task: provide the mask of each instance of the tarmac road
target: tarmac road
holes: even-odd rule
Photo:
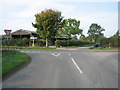
[[[26,53],[30,56],[32,57],[32,62],[28,65],[7,79],[3,81],[3,88],[118,88],[118,52],[114,51],[108,51],[88,50],[81,49],[77,50],[19,50],[22,52]]]

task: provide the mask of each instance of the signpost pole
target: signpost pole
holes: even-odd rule
[[[7,37],[7,41],[8,51],[9,49],[9,37],[12,30],[4,30],[5,34],[6,32]]]
[[[8,40],[9,37],[7,35],[7,41],[8,51],[9,49],[9,38]]]
[[[34,47],[35,45],[34,44],[34,40],[33,38],[33,42],[32,46]]]
[[[34,42],[36,41],[33,39],[37,39],[38,38],[33,36],[29,38],[33,40],[32,46],[33,48],[35,46]]]

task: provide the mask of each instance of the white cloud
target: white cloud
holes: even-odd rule
[[[14,27],[13,30],[16,30],[16,28],[15,27],[20,27],[19,25],[22,25],[21,28],[23,28],[26,27],[27,30],[28,28],[30,29],[33,30],[33,27],[31,27],[31,22],[33,22],[34,21],[34,16],[36,13],[41,12],[43,10],[48,8],[52,8],[52,9],[60,9],[60,10],[64,10],[65,9],[64,13],[65,12],[65,14],[69,13],[70,11],[74,9],[72,6],[66,6],[67,5],[59,4],[59,3],[53,2],[55,0],[47,1],[45,0],[43,1],[43,0],[40,0],[38,1],[38,0],[24,0],[24,2],[22,0],[4,0],[2,3],[3,6],[4,6],[4,10],[6,10],[6,11],[4,11],[4,13],[3,13],[6,17],[3,18],[3,28],[11,28]],[[19,12],[19,11],[14,11],[14,9],[19,8],[19,7],[17,7],[17,6],[25,6],[26,8],[25,9],[22,9],[22,11]],[[8,12],[8,7],[12,7],[10,8],[11,12],[9,11],[9,16],[7,12]],[[8,7],[5,7],[4,5],[6,5],[6,3],[8,3]],[[13,5],[16,5],[16,8],[15,8],[15,6],[13,7]],[[28,20],[29,19],[29,21],[28,22],[26,20]],[[14,20],[14,19],[17,19],[17,20]],[[36,3],[37,1],[38,3]],[[13,9],[13,11],[11,9]],[[26,23],[26,24],[23,23]],[[8,20],[10,20],[8,21]],[[26,24],[28,24],[26,25]],[[41,2],[42,2],[42,3]],[[21,7],[22,8],[22,7]],[[32,19],[31,18],[32,18]],[[28,27],[27,26],[28,26]],[[35,29],[34,30],[35,30]],[[2,33],[3,33],[3,32]]]
[[[120,0],[69,0],[69,2],[118,2]],[[61,2],[68,2],[68,0],[64,0]]]
[[[104,34],[106,34],[104,35],[108,37],[114,35],[118,29],[118,13],[116,12],[112,13],[114,12],[109,12],[95,13],[91,14],[93,13],[89,14],[84,14],[77,12],[79,13],[75,13],[71,14],[69,12],[69,17],[67,17],[65,18],[70,18],[70,17],[73,18],[74,18],[81,21],[80,26],[80,28],[84,30],[83,32],[86,36],[87,34],[87,30],[88,32],[89,27],[92,23],[96,23],[102,26],[105,30]]]
[[[36,2],[34,3],[38,2],[42,2],[40,3],[46,2],[50,2],[48,1],[53,2],[118,2],[120,0],[43,0],[45,1],[41,0],[1,0],[5,2],[11,2],[20,3],[24,3],[28,2],[26,3],[31,2]]]
[[[62,15],[66,18],[75,18],[81,21],[81,28],[85,29],[84,30],[84,34],[86,34],[88,29],[92,22],[93,23],[97,23],[104,27],[106,30],[105,35],[108,36],[112,35],[115,31],[112,29],[115,29],[116,31],[118,24],[117,26],[117,22],[116,24],[118,18],[117,17],[117,13],[109,12],[110,11],[106,12],[94,13],[93,14],[89,13],[77,12],[77,6],[69,4],[59,3],[60,2],[80,2],[84,0],[61,0],[63,1],[57,0],[2,0],[1,5],[5,7],[1,9],[4,9],[2,19],[3,22],[2,29],[10,28],[11,29],[14,31],[21,28],[25,29],[34,30],[36,29],[32,27],[31,22],[34,22],[35,17],[33,16],[37,13],[40,12],[45,9],[49,8],[56,9],[62,12]],[[114,1],[116,2],[119,0],[91,0],[88,2],[93,1],[112,1],[110,2]],[[0,33],[4,34],[3,33],[3,31],[0,31]],[[21,9],[23,10],[18,10],[18,8]],[[9,15],[8,15],[7,11],[8,12],[9,10]],[[86,0],[83,1],[86,2]],[[14,7],[11,6],[15,5],[14,6]],[[10,6],[10,10],[9,8]],[[4,17],[5,16],[7,17]]]

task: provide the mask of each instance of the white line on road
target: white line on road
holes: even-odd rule
[[[52,53],[52,55],[57,57],[61,54],[56,54]]]
[[[70,52],[69,55],[70,57]]]
[[[81,74],[82,74],[82,72],[80,68],[79,68],[77,64],[72,57],[71,59],[75,65],[77,69],[78,69]]]

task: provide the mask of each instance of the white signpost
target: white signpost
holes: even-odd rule
[[[36,46],[34,44],[34,39],[36,39],[38,38],[33,36],[29,38],[32,39],[33,39],[32,47]]]

